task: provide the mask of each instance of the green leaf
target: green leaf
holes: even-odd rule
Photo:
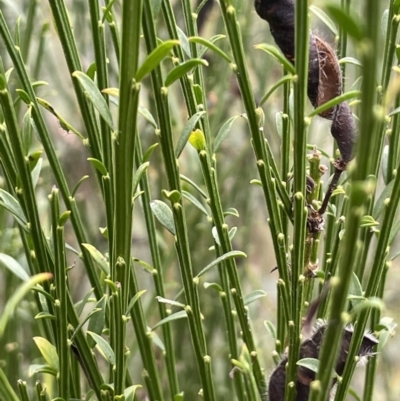
[[[52,344],[46,339],[42,337],[32,337],[35,342],[40,352],[47,363],[51,368],[58,372],[59,366],[59,358],[57,352],[56,347]]]
[[[392,180],[384,189],[380,195],[374,206],[372,214],[373,218],[376,220],[379,218],[383,211],[385,206],[385,200],[390,198],[393,190],[394,184],[394,180]]]
[[[238,212],[237,209],[233,208],[229,208],[224,212],[224,216],[231,215],[236,217],[240,217]]]
[[[184,392],[180,392],[179,394],[174,395],[174,397],[173,401],[184,401]]]
[[[28,377],[32,377],[36,374],[41,373],[45,374],[49,374],[56,377],[58,373],[58,369],[54,369],[54,368],[47,364],[31,364],[28,369]]]
[[[126,317],[127,316],[130,314],[131,310],[139,299],[147,290],[144,290],[137,292],[134,296],[129,303],[128,307],[125,313]]]
[[[93,105],[110,128],[112,130],[114,130],[114,126],[111,115],[109,107],[107,104],[105,99],[99,89],[93,81],[84,73],[80,71],[75,71],[72,75],[77,78],[80,84],[87,94],[89,99]]]
[[[384,303],[381,298],[374,297],[370,297],[358,303],[350,312],[351,316],[355,316],[362,312],[363,310],[368,309],[376,309],[380,311],[382,311],[384,307]]]
[[[208,66],[208,62],[206,60],[200,59],[191,59],[185,62],[184,62],[173,69],[170,72],[166,77],[164,85],[167,87],[171,85],[177,80],[181,78],[186,74],[190,72],[191,70],[200,65]]]
[[[82,300],[78,301],[75,305],[76,312],[78,315],[79,316],[82,314],[83,310],[93,293],[94,289],[95,288],[91,288],[86,294]],[[92,298],[93,300],[95,299],[93,298]]]
[[[196,113],[189,119],[189,120],[186,124],[178,140],[176,148],[175,153],[176,158],[179,158],[188,140],[190,135],[196,126],[201,117],[205,114],[205,111],[201,111]]]
[[[155,200],[150,203],[151,210],[156,218],[161,224],[164,227],[170,232],[171,232],[174,236],[176,232],[175,230],[175,226],[173,216],[173,214],[171,210],[168,206],[167,204],[160,200]]]
[[[138,111],[155,129],[159,128],[157,126],[157,124],[153,116],[148,109],[140,106],[138,107]]]
[[[254,45],[255,49],[261,50],[272,56],[274,58],[291,74],[296,76],[296,71],[294,67],[291,62],[287,59],[277,47],[272,45],[266,44],[260,44],[258,45]]]
[[[205,192],[193,181],[189,178],[182,174],[180,174],[180,177],[182,181],[186,182],[192,186],[192,187],[198,191],[201,196],[205,199],[207,199],[207,196]]]
[[[363,294],[361,284],[356,274],[353,271],[352,276],[350,283],[349,290],[348,295],[349,293],[349,299],[351,296],[351,303],[353,308],[361,302],[362,302]]]
[[[89,252],[94,261],[95,261],[100,268],[108,277],[110,274],[109,264],[104,256],[93,246],[89,244],[83,242],[82,246],[86,248]]]
[[[166,352],[165,345],[157,334],[157,333],[153,331],[152,332],[150,327],[147,327],[148,333],[149,336],[154,344],[159,348],[160,348],[163,353],[165,353]]]
[[[354,65],[362,68],[363,67],[361,62],[353,57],[345,57],[339,60],[339,64],[352,64]]]
[[[334,35],[335,37],[339,36],[339,33],[337,28],[333,21],[330,18],[324,11],[317,7],[313,5],[312,5],[308,8],[330,29],[330,30]]]
[[[12,195],[0,188],[0,205],[2,206],[10,212],[15,218],[20,225],[26,230],[27,230],[27,221],[23,211],[19,203]]]
[[[157,67],[160,63],[170,52],[173,47],[180,44],[178,40],[169,40],[162,43],[153,50],[147,57],[136,73],[136,80],[139,81],[143,80],[147,75]]]
[[[103,176],[106,176],[108,173],[105,166],[100,160],[93,158],[87,158],[88,161],[91,162],[91,163],[96,170],[100,172]]]
[[[111,365],[115,365],[116,361],[115,360],[115,355],[110,345],[104,338],[94,332],[88,331],[87,332],[93,339],[96,343],[100,352]]]
[[[7,269],[12,273],[23,281],[28,281],[30,277],[29,275],[23,267],[12,257],[3,253],[0,253],[0,266],[2,266]]]
[[[146,172],[150,164],[149,162],[145,162],[139,166],[136,171],[133,178],[133,193],[136,193],[138,187],[141,179]]]
[[[182,308],[185,308],[185,305],[176,301],[164,298],[160,296],[157,296],[156,298],[159,303],[163,303]]]
[[[187,56],[188,58],[192,58],[190,46],[187,35],[185,34],[181,28],[177,25],[176,25],[178,37],[180,42],[180,44],[184,52]]]
[[[352,16],[352,15],[347,12],[339,6],[332,4],[327,4],[326,9],[333,19],[338,25],[342,27],[345,32],[359,42],[363,39],[363,32],[360,25]]]
[[[53,315],[47,312],[40,312],[34,316],[35,320],[44,319],[56,320],[56,317]]]
[[[379,224],[379,222],[375,221],[373,217],[368,215],[366,215],[361,218],[361,220],[360,227],[364,228],[378,226]]]
[[[165,324],[179,319],[186,318],[187,316],[187,314],[185,310],[183,310],[172,314],[161,320],[153,326],[151,330],[153,331],[157,328]]]
[[[124,391],[125,401],[134,401],[135,394],[138,388],[139,389],[143,387],[140,385],[132,385],[124,389]]]
[[[206,289],[211,288],[215,290],[220,293],[223,292],[223,289],[219,284],[215,283],[204,282],[203,287]]]
[[[320,362],[318,359],[312,358],[304,358],[296,362],[297,366],[301,366],[306,368],[316,373],[318,373],[319,368],[320,366]],[[335,371],[333,371],[332,374],[332,378],[336,377],[337,375]]]
[[[144,154],[142,159],[142,163],[148,162],[153,152],[158,146],[160,144],[156,143],[155,143],[148,148]]]
[[[244,252],[235,250],[226,253],[219,257],[209,264],[199,272],[196,276],[196,277],[200,277],[217,265],[222,262],[229,259],[242,257],[246,258],[247,256]]]
[[[354,90],[356,91],[350,91],[336,97],[316,108],[309,114],[309,117],[313,117],[320,114],[325,111],[341,103],[350,99],[356,98],[360,98],[361,96],[361,91],[360,91]]]
[[[0,340],[1,340],[9,320],[12,315],[17,307],[19,303],[36,284],[37,284],[50,279],[53,275],[50,273],[41,273],[31,277],[29,280],[23,283],[14,291],[12,295],[7,302],[0,316]]]
[[[241,116],[237,115],[230,118],[223,124],[215,138],[213,146],[213,153],[216,153],[224,139],[227,137],[235,120],[239,117]]]
[[[264,325],[269,333],[275,341],[277,338],[275,326],[270,321],[266,320],[265,322],[264,320]]]
[[[245,306],[246,306],[261,298],[266,296],[267,294],[265,291],[261,290],[256,290],[245,296],[243,301]]]
[[[24,155],[28,155],[32,142],[32,123],[31,112],[32,108],[28,107],[27,111],[24,116],[23,118],[21,134],[22,138],[24,153]]]
[[[107,295],[105,295],[99,299],[94,310],[96,312],[91,315],[89,321],[88,330],[97,334],[101,335],[103,329],[105,324],[106,309],[107,303]],[[95,344],[92,338],[89,338],[93,341],[91,345],[89,340],[89,345],[94,349]]]
[[[293,80],[293,76],[291,75],[286,75],[282,77],[273,85],[271,87],[264,96],[263,96],[258,105],[261,106],[266,102],[273,93],[277,89],[284,84]]]
[[[201,211],[205,216],[208,216],[208,213],[206,209],[193,195],[186,191],[182,190],[182,195]]]
[[[231,60],[227,54],[218,47],[215,45],[210,41],[206,39],[201,37],[195,36],[196,37],[191,37],[188,39],[190,43],[196,43],[200,44],[216,53],[224,59],[229,63],[231,63]],[[204,50],[202,53],[201,51],[198,53],[204,54]],[[223,35],[218,35],[224,37],[226,37]],[[217,38],[220,39],[221,37]]]

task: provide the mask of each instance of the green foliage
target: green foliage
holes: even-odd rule
[[[299,365],[317,377],[310,385],[311,401],[326,401],[335,373],[335,363],[345,324],[355,324],[346,364],[334,400],[344,401],[348,394],[365,401],[398,399],[400,389],[389,389],[399,363],[391,357],[398,314],[396,259],[400,254],[397,236],[400,226],[397,209],[400,202],[400,111],[398,31],[400,0],[321,0],[296,2],[295,64],[274,44],[267,24],[256,16],[253,3],[240,0],[198,1],[137,0],[123,1],[3,1],[0,13],[0,377],[0,401],[44,400],[153,401],[213,400],[268,401],[268,378],[289,346],[284,401],[296,401],[294,386]],[[338,152],[327,127],[317,116],[348,100],[358,123],[357,149],[330,200],[319,231],[311,231],[309,217],[320,208]],[[309,24],[337,43],[339,63],[343,76],[344,92],[313,109],[307,99]],[[299,356],[315,315],[327,321],[319,358]],[[377,335],[376,354],[370,357],[365,371],[354,371],[366,329]]]

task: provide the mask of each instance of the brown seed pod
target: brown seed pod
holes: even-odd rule
[[[310,34],[309,55],[308,96],[313,106],[318,107],[338,96],[342,93],[342,79],[340,67],[335,52],[329,44],[314,34]],[[294,64],[294,16],[294,0],[255,0],[255,8],[260,17],[269,23],[271,33],[277,45],[289,60]],[[322,215],[325,211],[330,195],[337,183],[341,173],[353,156],[353,150],[356,137],[356,127],[352,113],[348,104],[344,102],[321,113],[320,116],[332,121],[331,134],[337,142],[342,158],[335,163],[336,172],[319,213]]]
[[[269,382],[268,391],[269,401],[283,401],[285,393],[286,371],[286,366],[288,359],[287,354],[275,369],[270,378]],[[309,358],[318,359],[323,337],[327,326],[325,322],[320,320],[316,324],[311,337],[302,342],[300,349],[300,359]],[[296,384],[296,401],[307,401],[309,396],[310,388],[310,383],[316,378],[316,373],[300,365],[297,370]],[[336,372],[340,377],[343,373],[353,333],[353,327],[349,326],[345,328],[338,357],[335,368]],[[359,350],[358,356],[365,357],[372,355],[373,348],[378,342],[376,338],[370,333],[366,332]],[[336,379],[332,380],[331,388],[335,385]]]

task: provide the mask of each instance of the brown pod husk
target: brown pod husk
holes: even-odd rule
[[[315,108],[342,94],[342,78],[339,64],[335,52],[329,44],[311,33],[310,37],[309,54],[308,97]],[[269,23],[271,33],[277,45],[289,60],[294,64],[294,0],[255,0],[255,8],[260,17]],[[332,121],[331,134],[337,142],[342,157],[340,165],[343,170],[353,156],[353,151],[356,134],[356,126],[350,108],[347,103],[342,103],[321,113],[320,116]]]
[[[312,336],[301,343],[300,350],[300,359],[309,358],[318,359],[323,338],[327,326],[325,322],[320,320],[316,323]],[[288,359],[286,354],[270,377],[268,391],[269,401],[283,401],[285,393],[286,373],[286,366]],[[309,396],[310,388],[310,383],[315,380],[316,374],[315,372],[303,366],[299,366],[297,370],[296,385],[296,397],[295,401],[307,401]],[[343,373],[353,333],[353,326],[347,326],[344,331],[338,357],[336,363],[335,370],[340,377]],[[378,342],[376,338],[371,334],[367,332],[364,335],[358,354],[359,357],[367,357],[372,355],[373,348]],[[331,388],[335,385],[337,379],[332,379]]]

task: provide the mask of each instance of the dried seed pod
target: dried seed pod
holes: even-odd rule
[[[287,356],[285,356],[270,377],[268,389],[269,401],[284,401],[285,388]],[[318,321],[315,326],[314,331],[311,337],[302,342],[300,349],[300,359],[307,358],[311,358],[318,359],[321,346],[326,327],[326,323],[322,321]],[[315,380],[316,374],[307,368],[299,366],[297,370],[296,387],[296,401],[307,401],[309,396],[310,388],[310,383]],[[347,326],[344,331],[341,345],[335,369],[340,377],[343,373],[353,333],[353,326]],[[366,332],[359,350],[358,356],[365,357],[372,355],[373,348],[378,342],[376,338],[370,333]],[[331,388],[335,385],[336,379],[333,378]]]
[[[310,34],[308,96],[313,106],[318,107],[333,99],[342,93],[342,79],[340,67],[335,53],[330,45],[314,34]],[[290,61],[294,64],[294,0],[255,0],[255,8],[260,17],[269,23],[272,36],[281,50]],[[339,170],[344,170],[346,165],[352,158],[356,132],[356,127],[352,113],[347,103],[342,103],[320,114],[322,117],[332,120],[331,134],[337,142],[341,155],[341,159],[338,164]]]

